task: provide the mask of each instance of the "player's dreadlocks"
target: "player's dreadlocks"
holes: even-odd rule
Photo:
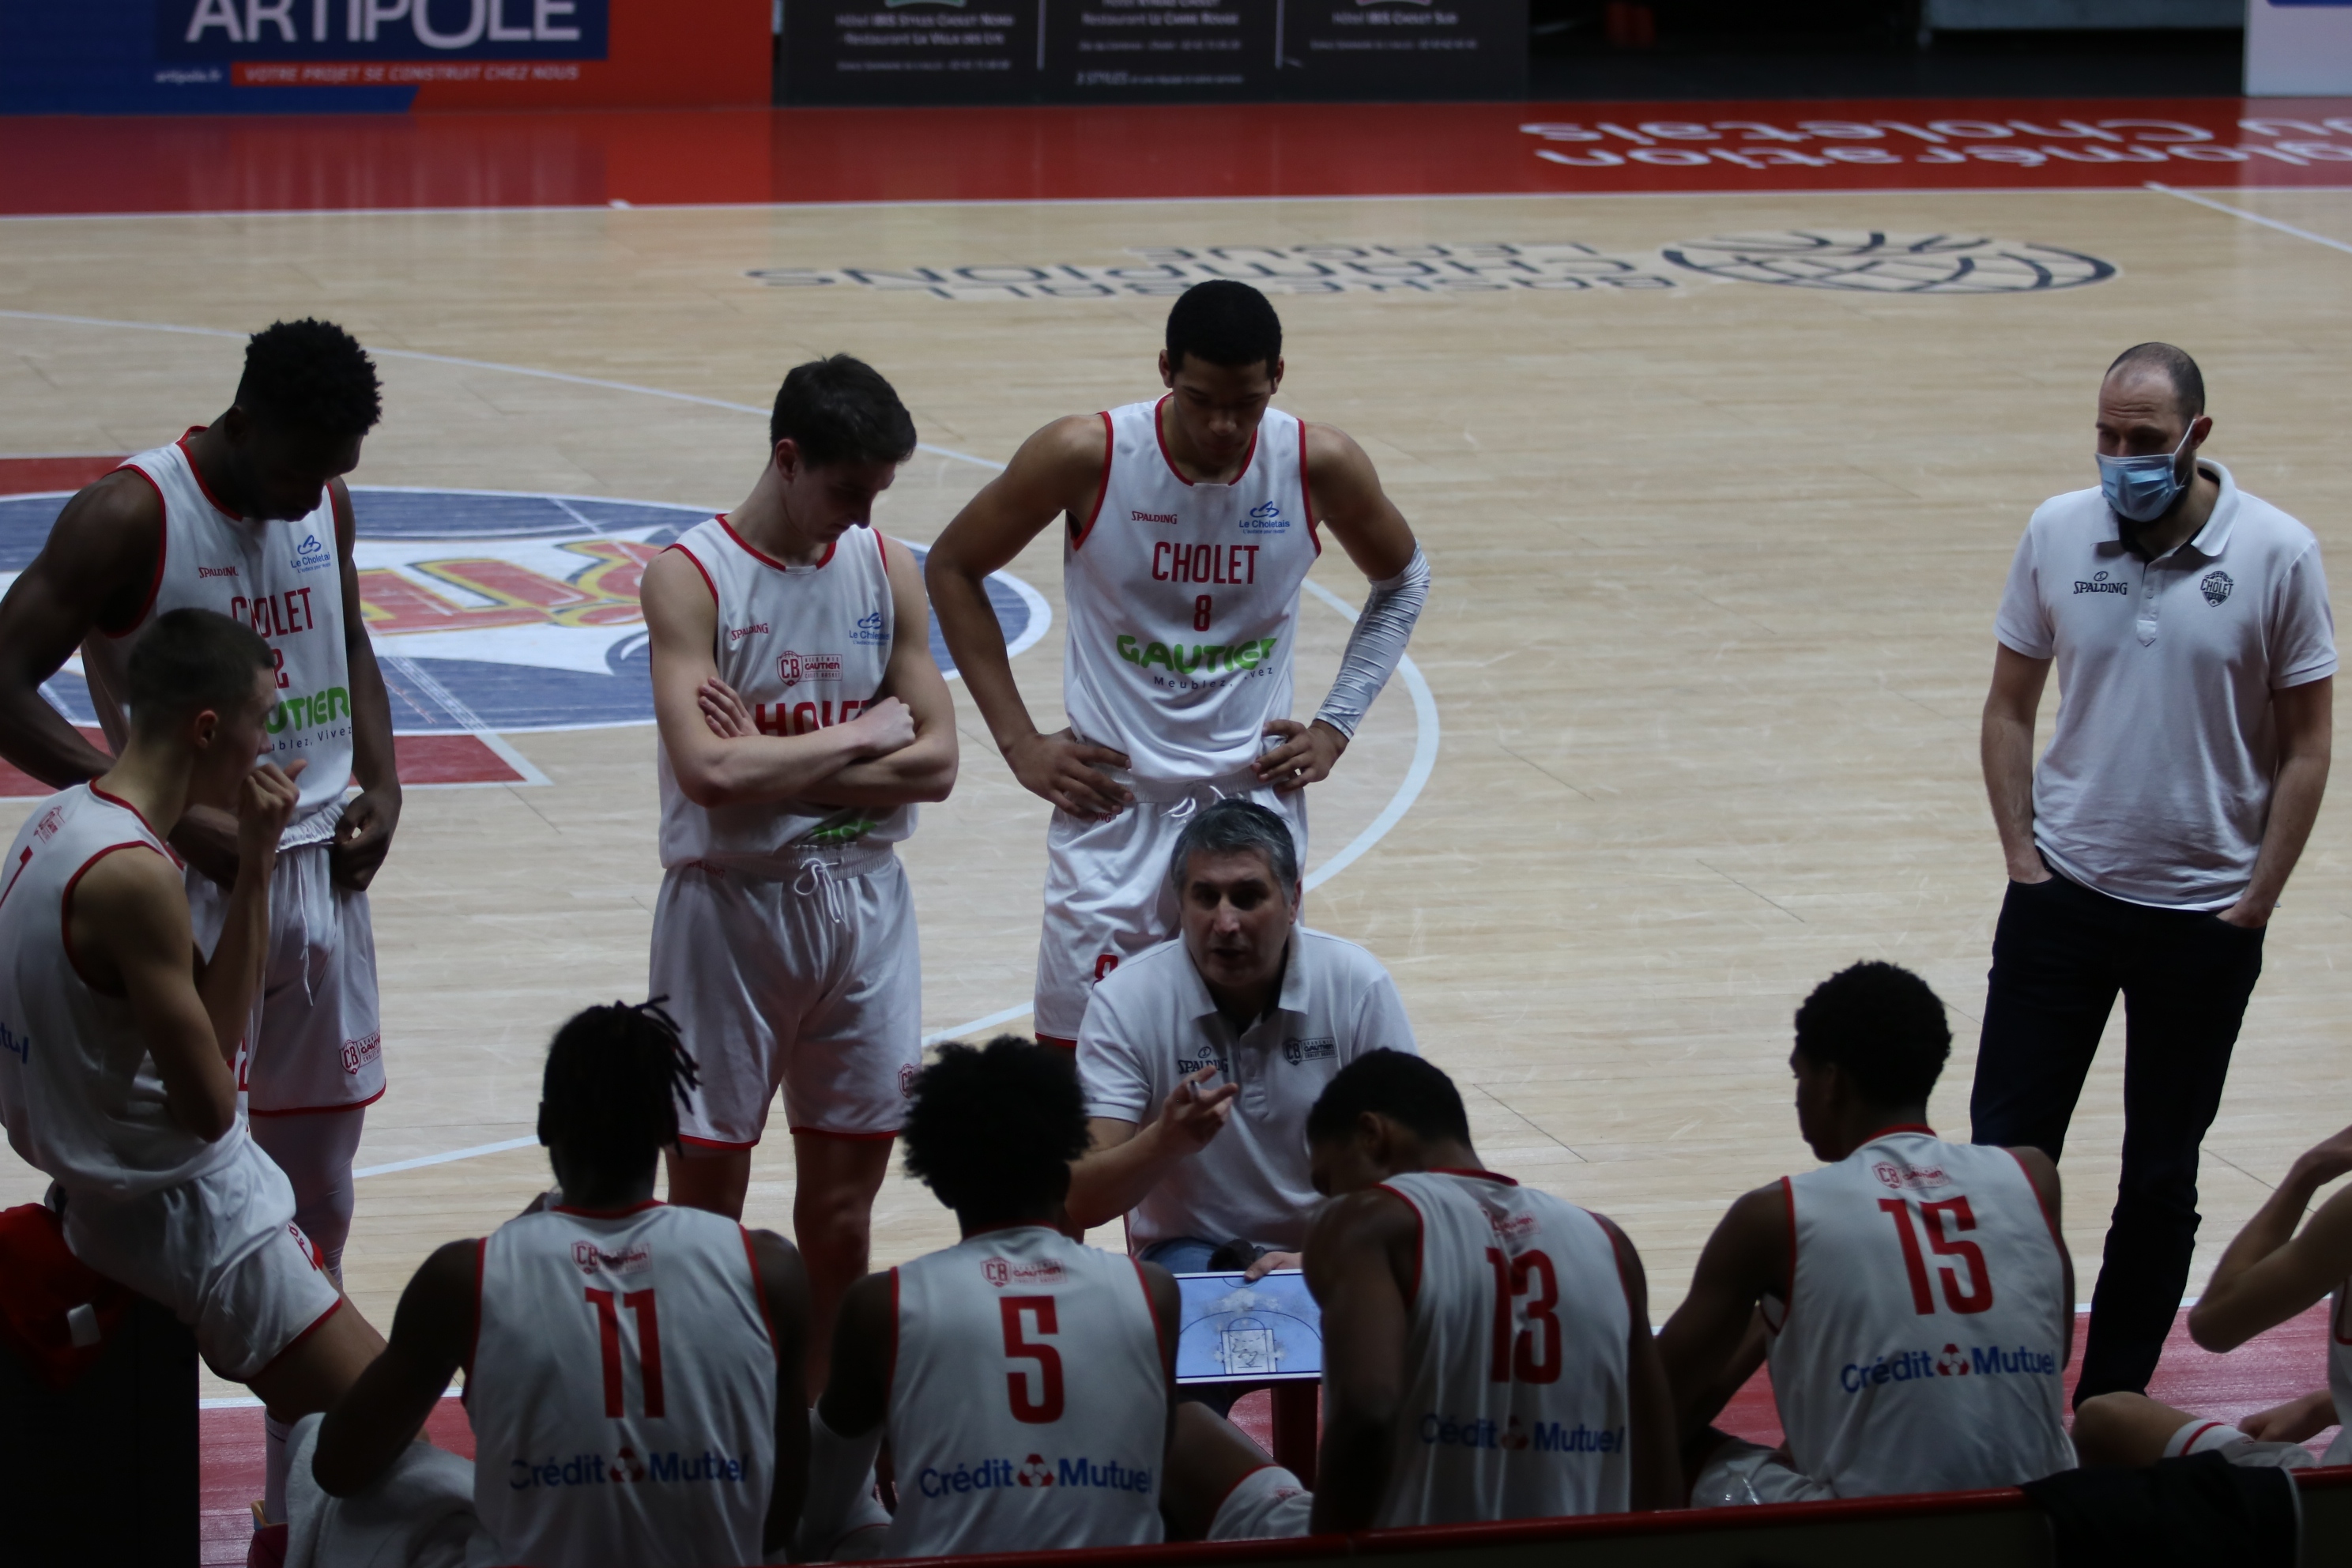
[[[684,1048],[677,1025],[656,999],[635,1005],[620,1003],[591,1007],[572,1017],[557,1033],[550,1047],[543,1079],[541,1125],[542,1140],[601,1172],[615,1175],[649,1163],[677,1138],[677,1112],[699,1083],[697,1065]]]
[[[907,1173],[924,1181],[967,1225],[1002,1224],[1037,1217],[1061,1201],[1068,1188],[1070,1162],[1085,1152],[1088,1141],[1085,1101],[1068,1055],[1007,1034],[979,1048],[955,1043],[941,1047],[937,1060],[916,1078],[902,1132]]]
[[[295,321],[278,321],[250,338],[235,401],[248,413],[278,427],[289,426],[331,437],[349,438],[364,436],[381,418],[381,391],[374,366],[356,340],[336,324],[306,317]]]

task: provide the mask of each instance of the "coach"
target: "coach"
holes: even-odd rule
[[[1381,1048],[1417,1051],[1394,984],[1375,958],[1355,943],[1296,924],[1301,890],[1294,837],[1285,818],[1243,797],[1226,797],[1200,811],[1177,839],[1168,873],[1180,899],[1181,936],[1138,953],[1095,985],[1078,1034],[1077,1060],[1090,1117],[1091,1151],[1075,1165],[1066,1205],[1073,1220],[1092,1226],[1128,1215],[1130,1248],[1177,1272],[1208,1269],[1212,1255],[1235,1242],[1262,1254],[1254,1271],[1293,1266],[1316,1203],[1304,1131],[1308,1111],[1330,1079],[1357,1056]]]
[[[1997,620],[1997,663],[1981,729],[1982,766],[2011,879],[1998,923],[1970,1113],[1977,1143],[2037,1146],[2056,1158],[2117,991],[2126,998],[2125,1133],[2121,1176],[2074,1398],[2147,1388],[2186,1283],[2198,1222],[2196,1182],[2200,1142],[2216,1112],[2246,1004],[2260,971],[2263,930],[2312,828],[2328,775],[2335,647],[2326,583],[2315,536],[2294,518],[2238,489],[2227,469],[2197,455],[2211,428],[2195,362],[2170,344],[2143,343],[2113,363],[2100,392],[2096,429],[2101,487],[2055,497],[2034,512],[2015,557]],[[2053,658],[2063,691],[2053,736],[2037,768],[2032,761],[2036,712]]]

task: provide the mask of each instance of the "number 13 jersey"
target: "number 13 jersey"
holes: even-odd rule
[[[1945,1142],[1923,1126],[1885,1130],[1843,1161],[1784,1179],[1791,1226],[1791,1299],[1766,1305],[1771,1380],[1790,1457],[1798,1469],[1847,1497],[2013,1486],[2075,1465],[2063,1421],[2063,1372],[2074,1323],[2059,1240],[2021,1164],[2007,1149]]]
[[[1613,1243],[1600,1221],[1586,1210],[1491,1172],[1428,1171],[1393,1176],[1381,1188],[1411,1205],[1420,1221],[1419,1271],[1408,1306],[1405,1379],[1379,1527],[1561,1516],[1626,1510],[1630,1504],[1631,1462],[1627,1451],[1631,1314]]]
[[[1228,485],[1194,482],[1179,474],[1166,450],[1159,420],[1165,398],[1104,413],[1108,448],[1099,501],[1084,528],[1066,537],[1065,593],[1068,621],[1065,706],[1073,728],[1082,739],[1125,752],[1137,776],[1161,780],[1208,780],[1238,772],[1255,760],[1266,720],[1290,717],[1294,648],[1302,584],[1319,552],[1306,476],[1303,423],[1285,412],[1266,409],[1240,473]]]
[[[1144,1544],[1163,1538],[1158,1505],[1168,1418],[1167,1376],[1154,1310],[1135,1261],[1080,1245],[1045,1226],[1024,1226],[984,1232],[892,1270],[895,1334],[887,1427],[894,1456],[898,1502],[882,1555],[897,1558]]]

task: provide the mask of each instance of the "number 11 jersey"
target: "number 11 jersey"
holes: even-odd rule
[[[1787,1303],[1766,1302],[1770,1375],[1790,1454],[1797,1469],[1847,1497],[2014,1486],[2075,1465],[2063,1422],[2063,1373],[2074,1320],[2059,1240],[2021,1163],[2005,1148],[1945,1142],[1926,1127],[1890,1127],[1843,1160],[1782,1181],[1790,1209],[1792,1282]]]

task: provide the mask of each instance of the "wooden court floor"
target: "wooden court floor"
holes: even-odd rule
[[[1960,1136],[2001,866],[1976,771],[1976,737],[1998,591],[2025,516],[2043,496],[2091,483],[2091,399],[2106,360],[2133,341],[2171,338],[2203,362],[2218,429],[2208,452],[2315,530],[2341,579],[2352,574],[2352,478],[2340,437],[2352,284],[2350,191],[2234,192],[2227,201],[2318,237],[2284,233],[2154,191],[435,213],[0,222],[0,454],[120,453],[163,440],[226,403],[238,342],[154,326],[241,331],[303,312],[338,319],[386,356],[387,415],[354,481],[732,505],[762,461],[761,406],[792,363],[848,349],[893,378],[935,447],[908,468],[877,521],[919,543],[1043,420],[1150,395],[1162,302],[1152,298],[950,300],[856,284],[773,287],[751,270],[1129,265],[1147,247],[1580,244],[1674,279],[1673,287],[1279,297],[1290,346],[1282,405],[1358,437],[1426,543],[1437,584],[1411,650],[1431,700],[1393,683],[1339,773],[1313,796],[1314,865],[1359,837],[1400,795],[1434,724],[1434,770],[1389,831],[1308,897],[1311,921],[1368,945],[1395,974],[1425,1051],[1463,1082],[1488,1163],[1612,1215],[1643,1249],[1663,1319],[1721,1209],[1740,1191],[1804,1164],[1784,1065],[1792,1008],[1831,970],[1868,955],[1916,966],[1948,1000],[1957,1041],[1935,1120]],[[641,992],[656,866],[650,728],[513,733],[546,786],[415,789],[374,897],[391,1092],[371,1113],[360,1163],[373,1168],[530,1135],[544,1040],[571,1009]],[[2199,1278],[2295,1151],[2351,1120],[2352,803],[2330,803],[2276,921],[2221,1118],[2208,1142]],[[908,848],[924,938],[926,1028],[942,1031],[1027,1001],[1046,808],[1014,787],[960,691],[963,776]],[[1659,248],[1709,237],[1865,231],[1999,237],[2095,257],[2116,268],[2105,281],[2032,293],[1905,294],[1768,285],[1674,269]],[[365,1177],[347,1264],[353,1298],[379,1325],[431,1246],[495,1226],[547,1180],[529,1148]],[[2065,1163],[2068,1237],[2088,1284],[2110,1204],[2120,1128],[2119,1052],[2110,1049],[2086,1094]],[[877,1213],[877,1265],[947,1241],[950,1221],[920,1187],[893,1177]],[[1321,601],[1305,608],[1300,710],[1319,700],[1347,627]],[[778,1135],[757,1160],[750,1219],[788,1225],[790,1152]],[[1059,722],[1060,625],[1016,665],[1041,722]],[[1059,559],[1050,535],[1013,566],[1059,613]],[[0,1153],[0,1202],[37,1196],[35,1173]],[[1334,551],[1314,579],[1352,605],[1363,587]]]

